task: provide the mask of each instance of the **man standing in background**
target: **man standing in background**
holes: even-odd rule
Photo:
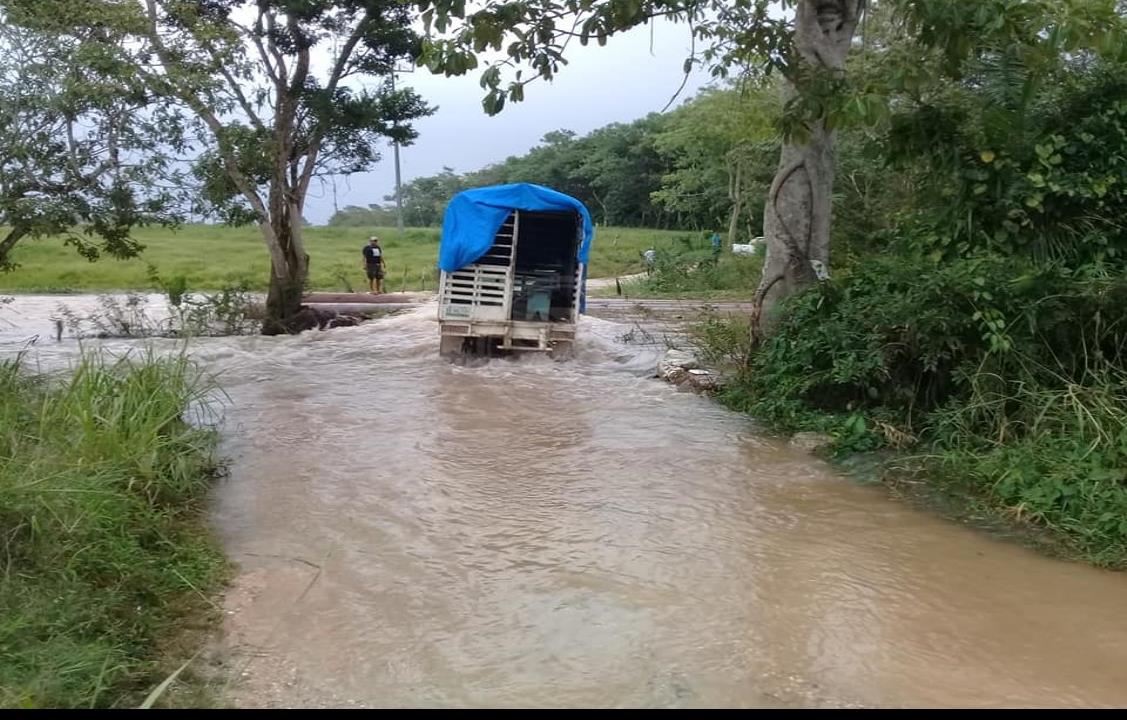
[[[382,293],[382,281],[385,275],[386,267],[382,250],[377,236],[370,236],[368,245],[363,248],[364,263],[372,294],[377,295]]]

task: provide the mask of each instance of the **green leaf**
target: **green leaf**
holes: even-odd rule
[[[175,681],[179,676],[199,655],[202,651],[202,648],[186,661],[176,670],[164,679],[158,686],[154,688],[141,704],[139,709],[151,709],[155,703],[167,690]]]
[[[503,108],[505,104],[505,95],[495,89],[483,98],[482,103],[483,108],[486,113],[491,116],[498,114]]]

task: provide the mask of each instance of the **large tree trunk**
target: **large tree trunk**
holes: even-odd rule
[[[757,339],[770,331],[775,321],[774,311],[778,302],[818,278],[818,266],[828,269],[831,214],[831,197],[835,167],[833,130],[826,130],[823,120],[811,122],[805,142],[783,144],[778,170],[765,202],[764,235],[767,245],[762,278],[754,298],[753,333]],[[796,9],[795,46],[803,64],[837,73],[844,72],[845,60],[855,29],[864,9],[865,0],[800,0]],[[797,91],[789,84],[784,90],[789,99]]]
[[[262,329],[263,335],[274,335],[300,332],[312,327],[303,311],[302,299],[305,288],[305,278],[299,267],[299,262],[291,253],[287,253],[287,261],[280,267],[272,267],[269,288],[266,303],[266,312]]]
[[[310,312],[303,312],[302,298],[305,291],[308,277],[308,257],[304,250],[301,233],[300,212],[295,216],[299,219],[294,221],[293,205],[289,205],[273,218],[273,222],[262,227],[265,239],[271,255],[271,274],[262,332],[266,335],[272,335],[301,332],[316,326],[316,318]]]

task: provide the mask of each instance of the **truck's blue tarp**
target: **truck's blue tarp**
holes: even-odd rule
[[[519,183],[467,190],[454,196],[448,204],[445,215],[439,252],[439,269],[450,272],[472,263],[487,253],[499,229],[513,210],[532,211],[559,211],[574,210],[583,218],[583,239],[576,258],[586,265],[593,238],[593,225],[586,207],[576,199],[548,188],[533,184]]]

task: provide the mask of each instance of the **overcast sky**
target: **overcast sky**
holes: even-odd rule
[[[665,22],[646,27],[609,39],[606,46],[569,47],[569,63],[551,83],[537,82],[527,87],[523,103],[507,104],[500,116],[488,117],[481,108],[480,70],[458,79],[433,75],[424,69],[400,76],[400,84],[412,86],[431,104],[439,107],[434,115],[415,124],[421,135],[414,144],[401,150],[401,166],[404,184],[414,177],[437,174],[445,165],[463,173],[528,151],[548,131],[567,128],[582,134],[609,123],[632,120],[662,110],[683,80],[682,64],[689,53],[689,28]],[[337,178],[335,204],[339,207],[379,203],[394,191],[394,167],[390,145],[373,172]],[[335,210],[332,187],[311,188],[305,215],[314,224],[324,224]],[[711,80],[706,70],[695,68],[678,104]]]

